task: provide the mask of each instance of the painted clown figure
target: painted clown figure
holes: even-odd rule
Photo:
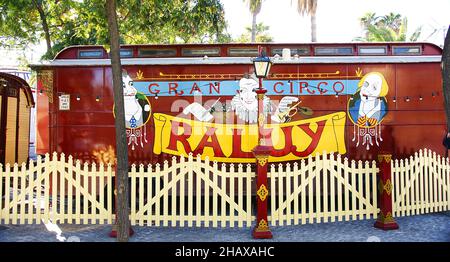
[[[378,147],[379,141],[383,141],[381,137],[381,126],[380,124],[387,112],[387,103],[385,97],[389,90],[388,85],[383,75],[377,72],[371,72],[362,77],[358,85],[358,88],[356,92],[350,99],[348,105],[349,118],[355,124],[353,141],[356,141],[356,129],[358,130],[357,147],[360,143],[360,136],[362,139],[362,144],[365,145],[367,150],[373,145],[373,139]]]

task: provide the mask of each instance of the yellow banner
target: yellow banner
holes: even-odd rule
[[[191,152],[195,156],[200,154],[202,159],[208,156],[210,160],[216,160],[220,162],[230,162],[249,163],[255,161],[252,150],[258,143],[258,128],[256,124],[249,125],[208,123],[181,118],[159,113],[153,114],[155,126],[155,137],[153,150],[155,154],[166,153],[179,156],[187,156]],[[276,162],[296,160],[307,157],[311,154],[326,152],[336,152],[342,154],[346,153],[344,136],[346,113],[341,111],[331,114],[309,119],[280,124],[272,124],[264,125],[264,130],[265,144],[273,147],[269,161]]]

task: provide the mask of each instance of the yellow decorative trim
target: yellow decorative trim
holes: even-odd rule
[[[378,162],[380,162],[380,164],[383,160],[383,159],[387,162],[385,163],[390,163],[392,156],[391,154],[382,154],[378,155]]]
[[[258,224],[257,229],[256,227],[255,231],[260,232],[269,231],[269,229],[267,221],[263,219],[262,218]]]
[[[262,202],[263,201],[267,198],[269,192],[267,188],[266,188],[264,184],[263,183],[257,191],[257,194]]]
[[[391,193],[392,192],[393,186],[390,180],[391,179],[387,179],[385,185],[381,179],[380,180],[378,184],[378,190],[380,194],[382,194],[384,190],[389,197]]]
[[[257,158],[259,165],[262,166],[266,165],[268,158],[269,157],[259,157],[261,158]]]
[[[392,190],[393,187],[391,182],[389,178],[386,182],[386,183],[383,188],[389,196],[391,194]]]
[[[140,70],[138,70],[138,73],[137,71],[136,76],[137,80],[141,80],[144,79],[143,74],[144,73]]]
[[[388,212],[385,217],[383,213],[383,212],[380,211],[379,218],[378,220],[383,223],[395,223],[395,221],[393,217],[391,212]]]
[[[358,67],[356,71],[355,72],[356,76],[358,77],[362,77],[363,75],[363,74],[362,70]]]
[[[258,117],[258,123],[260,127],[263,126],[265,119],[265,117],[263,113],[260,113]]]
[[[135,80],[193,80],[200,79],[223,80],[236,80],[244,77],[244,74],[220,74],[216,73],[208,74],[164,74],[163,72],[159,72],[159,77],[150,77],[146,78],[142,75],[137,75]],[[341,75],[340,71],[331,72],[295,73],[275,73],[270,75],[267,79],[337,79],[362,78],[362,71],[359,67],[355,72],[355,75]]]
[[[53,103],[53,71],[51,70],[41,70],[43,71],[38,71],[37,75],[41,82],[42,86],[42,91],[47,95],[49,99],[49,103]]]
[[[263,100],[265,95],[266,94],[257,94],[258,101],[259,100]]]

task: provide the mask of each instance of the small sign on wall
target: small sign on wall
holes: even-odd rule
[[[70,110],[70,95],[68,94],[61,94],[59,97],[59,110]]]

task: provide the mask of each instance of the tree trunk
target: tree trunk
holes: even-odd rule
[[[106,6],[111,49],[110,52],[113,81],[113,91],[115,106],[114,105],[115,121],[116,149],[117,160],[116,177],[117,198],[116,217],[118,226],[117,231],[117,240],[120,242],[124,242],[128,241],[129,231],[129,209],[128,200],[129,196],[128,191],[128,149],[126,141],[126,134],[123,91],[122,84],[122,76],[120,56],[120,49],[115,0],[106,0]]]
[[[42,4],[42,0],[33,0],[33,2],[40,16],[41,21],[45,37],[47,48],[47,54],[50,54],[52,46],[51,45],[51,38],[49,30],[48,22],[47,21],[47,17],[43,9]]]
[[[252,23],[251,39],[252,44],[253,43],[256,42],[256,15],[257,17],[256,13],[253,14]]]
[[[310,14],[311,22],[311,41],[313,42],[317,42],[316,33],[316,16],[315,12]]]
[[[443,88],[443,92],[445,101],[445,105],[447,120],[447,132],[450,132],[450,27],[448,28],[445,40],[443,52],[442,57],[442,62],[441,64],[442,68]]]

